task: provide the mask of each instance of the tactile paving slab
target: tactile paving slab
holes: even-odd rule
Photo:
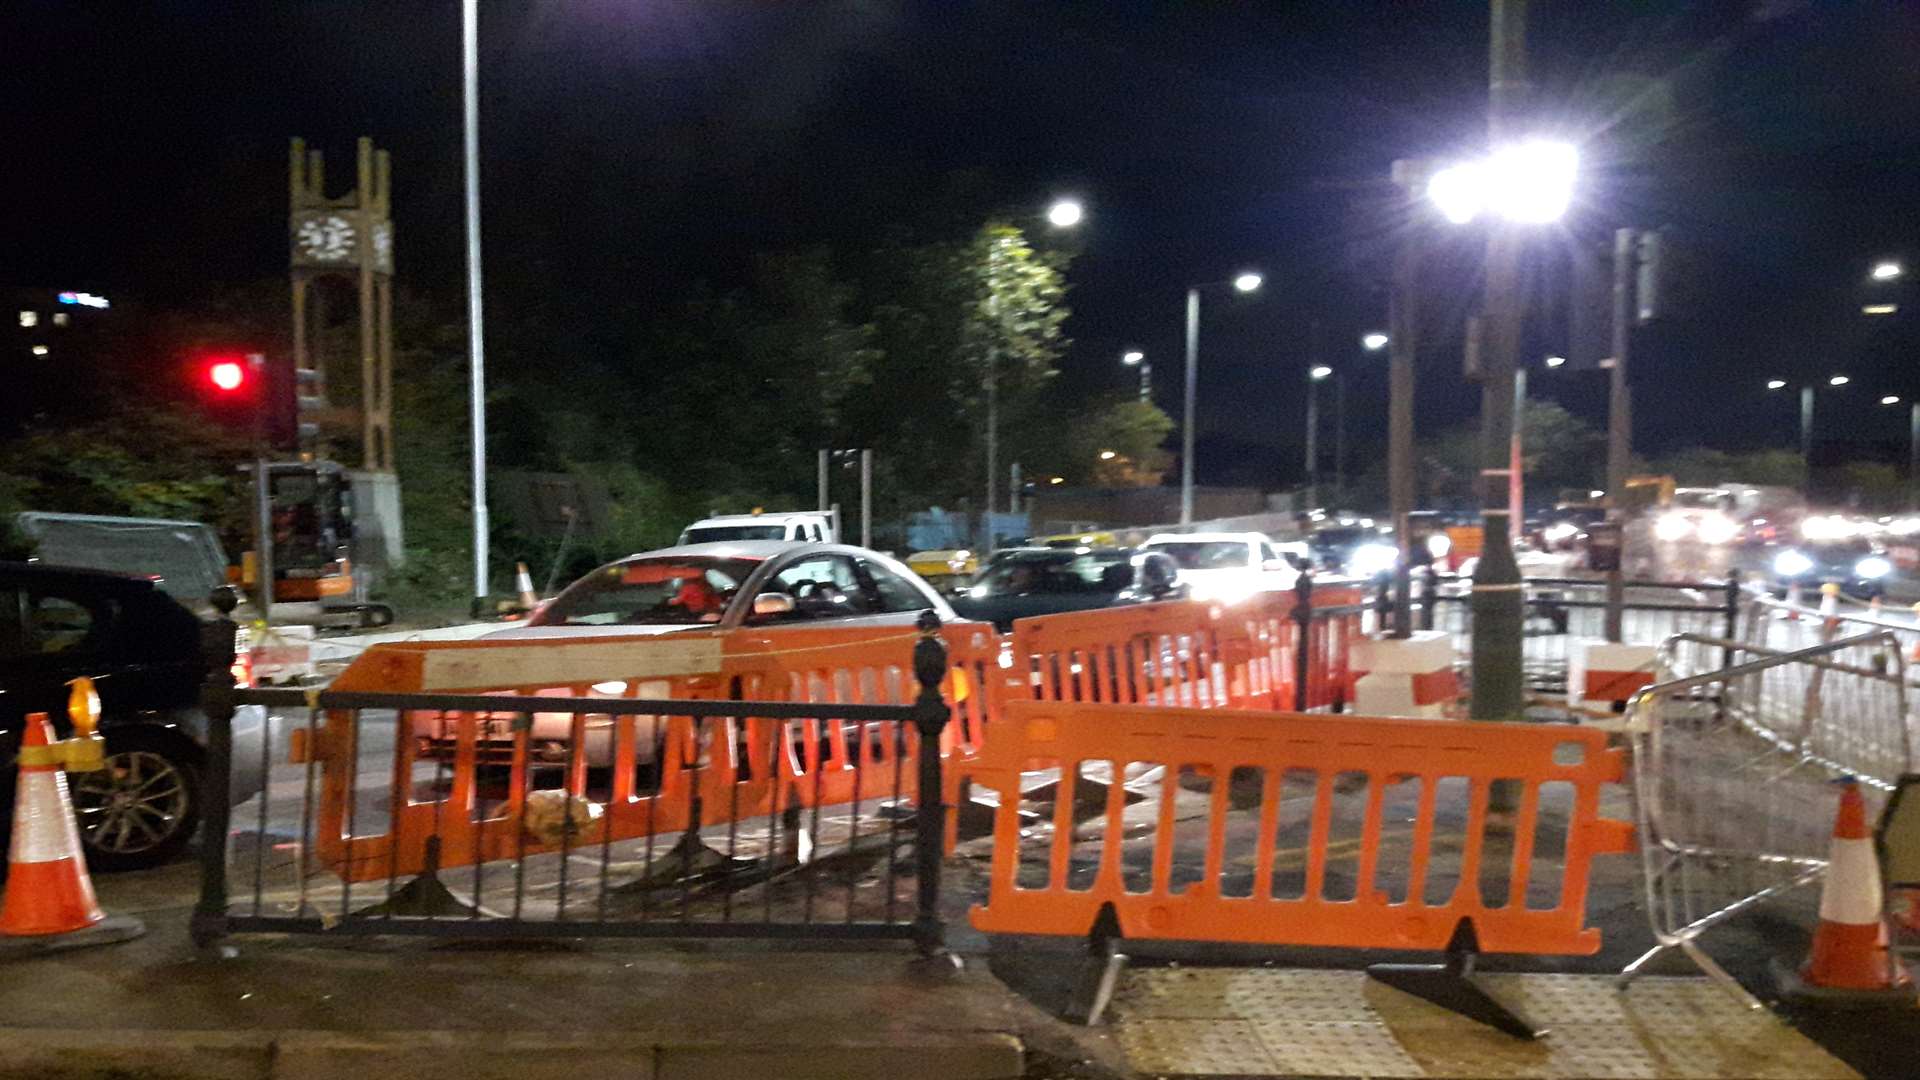
[[[1183,967],[1134,970],[1112,1004],[1116,1033],[1136,1070],[1152,1076],[1272,1076],[1337,1080],[1670,1080],[1852,1080],[1858,1074],[1769,1013],[1751,1010],[1707,979],[1646,977],[1621,993],[1610,976],[1496,973],[1479,977],[1483,987],[1549,1034],[1533,1042],[1514,1039],[1351,971]]]

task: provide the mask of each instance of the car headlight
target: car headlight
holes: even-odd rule
[[[1398,561],[1398,549],[1388,544],[1370,543],[1356,547],[1348,559],[1348,568],[1351,575],[1369,578],[1392,570]]]
[[[1783,577],[1797,577],[1812,570],[1814,564],[1808,556],[1796,550],[1789,549],[1778,554],[1773,561],[1774,572]]]
[[[1892,564],[1882,556],[1869,556],[1858,561],[1855,566],[1854,571],[1858,577],[1869,580],[1877,579],[1888,575],[1893,569]]]
[[[1656,523],[1654,530],[1656,539],[1665,542],[1673,542],[1686,539],[1693,531],[1692,523],[1686,517],[1676,514],[1662,516]]]
[[[1428,536],[1426,540],[1426,549],[1431,557],[1437,559],[1444,558],[1449,555],[1452,545],[1450,537],[1443,533],[1435,533]]]
[[[1697,535],[1702,542],[1716,545],[1730,543],[1737,534],[1737,528],[1734,522],[1724,516],[1715,514],[1701,519],[1696,527]]]

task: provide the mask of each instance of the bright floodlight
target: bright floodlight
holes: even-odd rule
[[[1480,163],[1464,163],[1447,167],[1434,174],[1428,185],[1428,197],[1452,224],[1466,224],[1479,215],[1485,205],[1487,184],[1484,165]]]
[[[1070,228],[1080,223],[1084,213],[1083,207],[1078,201],[1070,199],[1057,200],[1049,209],[1047,215],[1049,223],[1057,228]]]
[[[1766,383],[1767,390],[1776,390],[1784,388],[1787,384],[1785,380],[1777,379],[1773,379]]]
[[[1122,360],[1125,365],[1131,366],[1135,366],[1143,362],[1145,358],[1144,353],[1138,350],[1130,350],[1123,354]]]
[[[1549,355],[1544,360],[1545,366],[1549,368],[1558,368],[1564,365],[1567,361],[1564,356],[1554,355]]]
[[[1329,366],[1319,365],[1311,368],[1309,372],[1310,378],[1316,380],[1321,380],[1326,378],[1332,374],[1332,370]]]
[[[1898,395],[1885,395],[1880,400],[1880,404],[1885,405],[1896,405],[1900,403],[1901,399]]]
[[[1113,460],[1117,455],[1115,451],[1108,449],[1099,452],[1099,456],[1100,460],[1105,461]]]
[[[1571,144],[1537,138],[1500,148],[1484,161],[1455,164],[1439,171],[1428,182],[1428,196],[1442,213],[1453,224],[1465,224],[1489,209],[1518,224],[1542,224],[1559,220],[1571,204],[1578,167],[1578,153]]]
[[[1850,382],[1850,378],[1845,375],[1833,375],[1828,381],[1829,385],[1837,387],[1845,385]]]
[[[1893,261],[1882,261],[1874,265],[1871,271],[1872,279],[1878,281],[1886,281],[1899,278],[1903,273],[1903,268],[1900,263]]]
[[[1235,289],[1244,293],[1259,289],[1263,283],[1263,277],[1259,272],[1248,271],[1240,274],[1234,278],[1232,284]]]
[[[1387,334],[1376,331],[1367,333],[1361,338],[1361,343],[1367,351],[1377,351],[1387,346],[1390,340]]]

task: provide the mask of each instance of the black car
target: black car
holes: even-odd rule
[[[106,742],[107,769],[68,776],[88,862],[103,870],[134,869],[157,865],[179,852],[192,837],[202,806],[206,719],[196,700],[208,666],[200,654],[200,620],[148,578],[33,563],[0,562],[0,762],[1,830],[10,829],[21,733],[26,715],[46,712],[61,738],[71,733],[65,714],[69,679],[92,677],[101,700],[100,731]],[[234,799],[243,800],[262,790],[259,741],[266,718],[258,707],[245,707],[234,717]]]
[[[984,568],[951,598],[952,606],[961,617],[991,622],[1005,632],[1016,619],[1168,598],[1178,569],[1168,564],[1159,575],[1141,572],[1136,564],[1154,560],[1168,560],[1167,556],[1124,549],[1066,548],[1012,548],[995,553]]]
[[[1893,572],[1893,565],[1884,551],[1866,538],[1851,537],[1779,547],[1770,556],[1768,568],[1776,590],[1784,594],[1793,585],[1801,586],[1805,603],[1817,603],[1820,585],[1836,583],[1845,594],[1865,601],[1885,594],[1887,577]]]

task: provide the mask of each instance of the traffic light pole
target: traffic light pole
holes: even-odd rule
[[[272,514],[268,426],[272,382],[266,370],[266,359],[262,353],[248,354],[247,359],[256,393],[254,436],[254,526],[255,530],[254,569],[259,623],[263,628],[271,625],[274,573]]]

